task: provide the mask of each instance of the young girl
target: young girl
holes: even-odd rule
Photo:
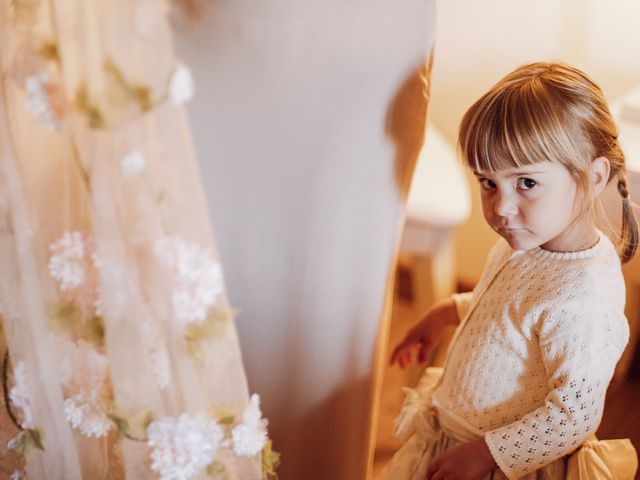
[[[382,479],[565,479],[568,456],[596,431],[601,418],[607,387],[630,334],[624,313],[625,289],[619,257],[611,241],[595,227],[595,199],[610,182],[615,182],[624,207],[619,256],[623,263],[632,257],[638,244],[638,229],[630,204],[624,157],[617,139],[617,130],[599,87],[580,70],[562,64],[536,63],[520,67],[497,83],[464,114],[459,135],[459,151],[479,181],[484,215],[488,224],[503,238],[493,247],[479,283],[472,293],[457,295],[432,307],[394,350],[390,361],[403,367],[412,361],[414,350],[421,363],[447,324],[458,324],[441,377],[428,368],[417,390],[411,391],[398,423],[399,434],[407,440],[382,473]]]

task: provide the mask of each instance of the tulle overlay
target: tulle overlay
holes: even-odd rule
[[[155,478],[176,479],[204,478],[257,479],[261,477],[261,450],[268,442],[257,396],[249,398],[235,330],[201,188],[198,169],[182,104],[194,94],[189,70],[175,58],[167,15],[169,6],[164,0],[0,0],[0,59],[2,70],[0,100],[0,295],[5,396],[9,412],[2,415],[2,467],[5,473],[39,479]]]

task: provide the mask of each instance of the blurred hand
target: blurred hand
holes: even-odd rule
[[[438,342],[446,326],[451,325],[456,325],[459,321],[455,305],[452,299],[450,298],[437,303],[427,311],[421,320],[414,326],[409,331],[404,338],[395,348],[390,359],[390,365],[396,363],[403,369],[414,361],[414,351],[417,364],[425,364],[429,352]]]
[[[488,474],[498,467],[494,460],[484,439],[481,438],[474,441],[457,446],[445,452],[431,463],[427,472],[426,480],[481,480],[487,477]]]

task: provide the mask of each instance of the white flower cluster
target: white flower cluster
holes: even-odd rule
[[[146,165],[146,159],[144,155],[141,151],[136,149],[128,153],[122,157],[120,161],[121,171],[124,176],[128,178],[132,178],[136,176],[145,169]]]
[[[110,407],[106,387],[106,382],[108,370],[108,361],[106,356],[95,350],[92,345],[84,341],[74,342],[60,336],[57,340],[57,350],[60,356],[61,370],[61,378],[67,398],[64,402],[64,415],[74,429],[78,429],[84,435],[88,437],[101,437],[106,436],[113,425],[107,415]]]
[[[78,429],[84,435],[88,437],[102,437],[106,436],[113,425],[100,406],[100,402],[97,402],[94,395],[86,397],[80,393],[64,401],[64,411],[65,417],[72,427]]]
[[[177,419],[168,417],[152,422],[147,428],[148,445],[151,449],[152,469],[160,474],[161,480],[188,480],[198,476],[206,467],[212,463],[219,448],[228,447],[232,442],[235,454],[239,456],[253,456],[259,454],[264,447],[267,437],[266,427],[267,423],[261,416],[259,395],[253,394],[248,405],[243,412],[242,421],[231,432],[231,441],[225,438],[225,431],[220,424],[203,413],[192,416],[186,413],[181,414]]]
[[[201,323],[206,319],[208,308],[212,306],[223,289],[222,271],[219,263],[214,261],[211,250],[205,249],[196,244],[188,242],[178,236],[167,236],[156,240],[154,252],[170,273],[173,292],[171,298],[174,317],[179,323],[184,324],[192,322]]]
[[[84,264],[85,248],[82,233],[77,231],[65,231],[61,238],[49,246],[50,250],[53,252],[50,258],[48,266],[51,276],[58,281],[62,290],[68,290],[76,287],[82,284],[86,277],[86,272]]]
[[[151,457],[152,461],[151,469],[159,473],[161,480],[188,480],[196,477],[212,462],[224,436],[223,428],[215,421],[210,419],[203,413],[193,416],[183,412],[177,419],[167,417],[153,422],[147,427],[148,444],[152,449]]]
[[[242,423],[235,427],[232,432],[233,448],[235,453],[240,456],[252,456],[258,454],[263,448],[267,438],[267,421],[261,418],[260,403],[260,399],[257,394],[253,394],[248,405],[244,410]]]
[[[195,90],[192,75],[190,69],[180,62],[176,67],[171,77],[169,87],[169,96],[172,102],[176,105],[182,105],[192,98]]]
[[[51,131],[55,131],[58,127],[58,121],[51,107],[50,98],[44,86],[50,81],[48,73],[45,72],[28,76],[25,81],[25,90],[27,94],[27,107],[42,126]]]
[[[13,370],[14,384],[9,393],[9,397],[12,403],[22,411],[22,419],[21,426],[24,428],[29,428],[33,427],[33,422],[31,406],[28,394],[28,382],[26,374],[26,368],[24,362],[17,362]]]

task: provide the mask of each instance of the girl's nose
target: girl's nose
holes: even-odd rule
[[[496,215],[503,217],[508,217],[516,215],[518,212],[517,202],[509,192],[503,192],[497,191],[495,195],[494,211]]]

